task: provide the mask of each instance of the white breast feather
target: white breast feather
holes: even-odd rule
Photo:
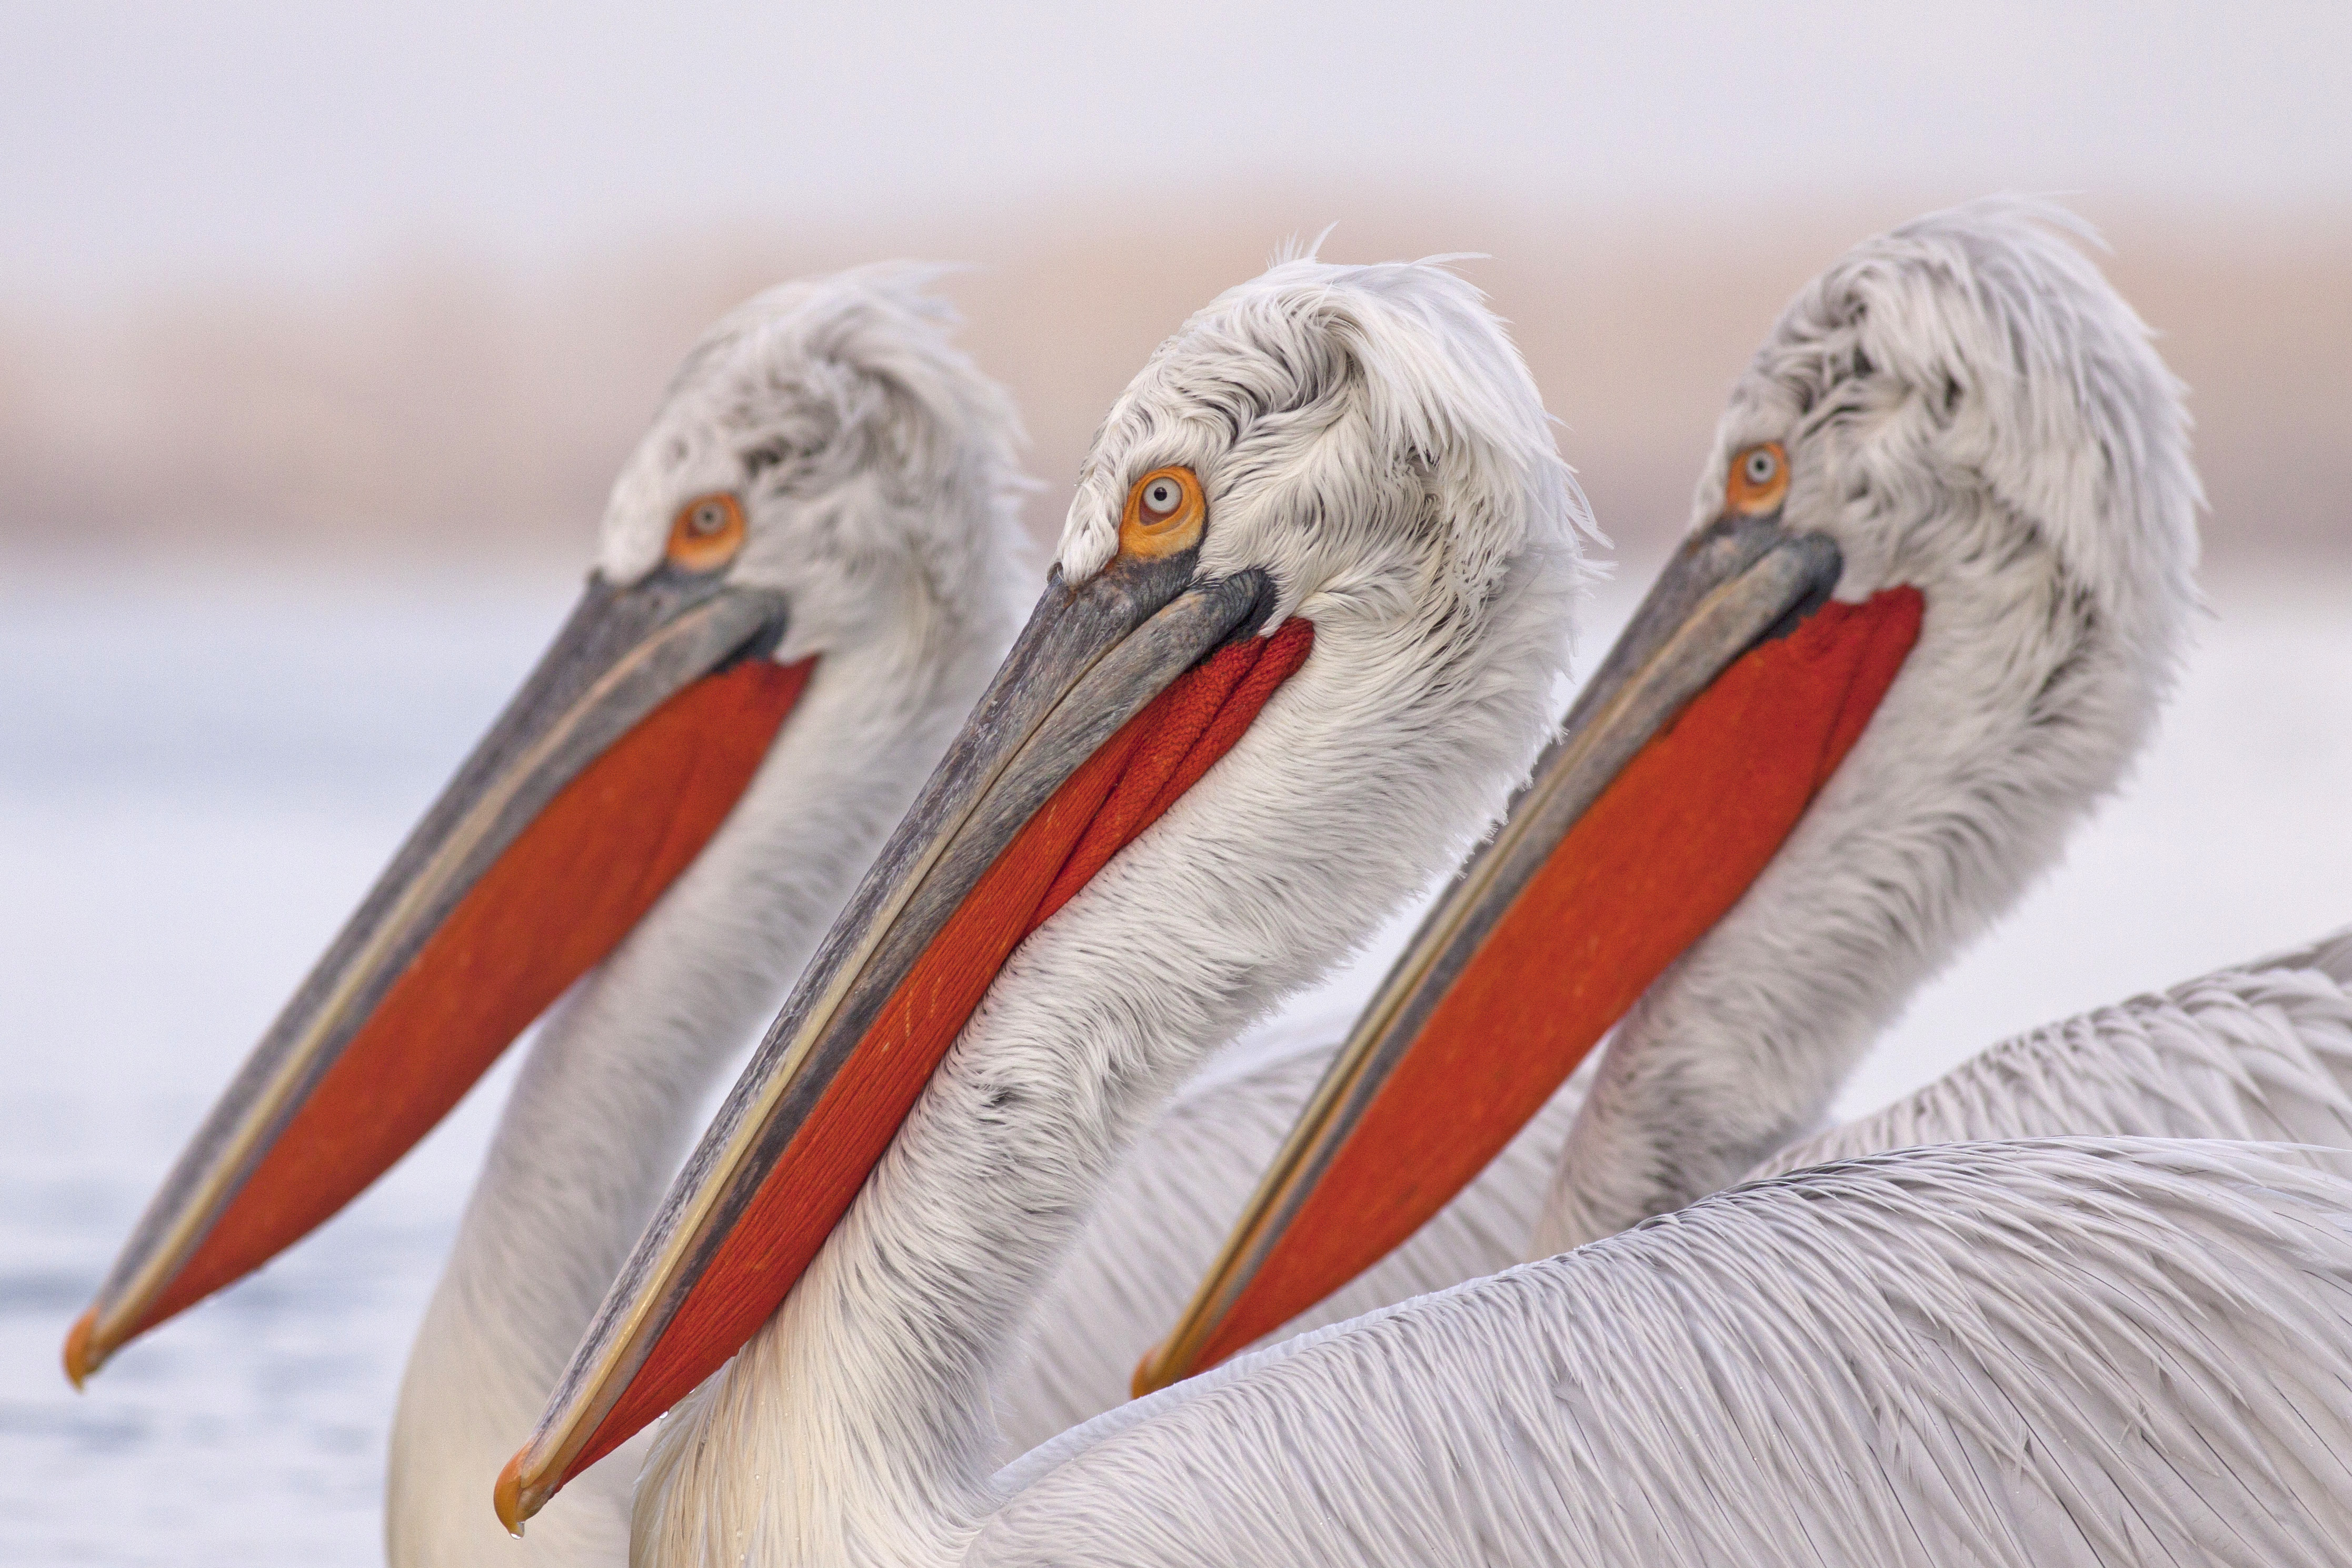
[[[1338,1047],[1339,1030],[1318,1028],[1244,1040],[1180,1093],[1113,1173],[1069,1253],[1030,1312],[997,1395],[1003,1462],[1126,1400],[1139,1359],[1174,1324]],[[1402,1246],[1328,1298],[1265,1338],[1268,1343],[1506,1268],[1521,1260],[1590,1074],[1580,1071],[1472,1183]]]

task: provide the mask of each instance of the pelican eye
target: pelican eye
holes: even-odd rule
[[[1122,552],[1150,558],[1171,556],[1198,543],[1205,522],[1205,503],[1200,481],[1190,468],[1171,465],[1146,473],[1129,490],[1119,529]]]
[[[731,494],[721,492],[695,497],[681,507],[673,522],[667,551],[669,561],[687,570],[700,572],[714,570],[729,563],[741,548],[745,535],[745,522],[740,501]]]
[[[1734,457],[1726,486],[1726,509],[1743,515],[1759,515],[1779,508],[1787,493],[1787,461],[1784,448],[1775,441],[1746,447]]]

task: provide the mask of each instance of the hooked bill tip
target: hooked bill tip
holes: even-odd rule
[[[1130,1381],[1130,1398],[1139,1398],[1161,1389],[1178,1379],[1170,1375],[1168,1367],[1169,1345],[1164,1343],[1155,1345],[1139,1361]]]
[[[76,1321],[69,1331],[63,1348],[63,1363],[65,1374],[77,1391],[81,1390],[87,1377],[102,1364],[103,1354],[93,1354],[91,1343],[95,1327],[96,1308],[86,1309]]]
[[[494,1492],[494,1505],[500,1522],[511,1536],[520,1539],[524,1535],[524,1521],[536,1508],[525,1509],[521,1494],[521,1468],[529,1448],[516,1451],[504,1467],[498,1479]]]

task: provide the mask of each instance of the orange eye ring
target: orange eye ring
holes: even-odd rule
[[[692,498],[680,508],[674,520],[667,550],[668,561],[689,572],[709,572],[730,563],[743,544],[747,528],[740,500],[730,493],[715,492]]]
[[[1179,465],[1158,468],[1145,475],[1129,489],[1120,526],[1121,552],[1148,559],[1162,559],[1195,546],[1201,538],[1205,523],[1205,502],[1200,481],[1190,468]]]
[[[1744,516],[1758,516],[1779,508],[1785,498],[1789,484],[1787,457],[1784,447],[1779,442],[1767,442],[1746,447],[1733,456],[1726,484],[1725,506],[1728,511]]]

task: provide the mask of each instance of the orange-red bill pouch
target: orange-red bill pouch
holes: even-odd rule
[[[122,1344],[265,1263],[340,1210],[424,1136],[539,1014],[620,942],[699,852],[739,801],[810,679],[814,660],[782,666],[771,656],[785,627],[786,604],[776,591],[730,585],[709,560],[669,561],[626,587],[595,579],[524,685],[433,805],[244,1065],[167,1177],[66,1347],[67,1372],[78,1384]]]
[[[1119,556],[1075,590],[1055,580],[987,693],[811,965],[607,1298],[530,1439],[497,1481],[497,1510],[516,1529],[571,1477],[625,1440],[721,1365],[775,1312],[833,1231],[1013,950],[1214,765],[1312,650],[1312,625],[1295,618],[1265,631],[1274,587],[1260,572],[1196,581],[1198,524],[1171,549],[1136,548],[1133,502]],[[1137,494],[1166,498],[1180,528],[1188,491],[1157,473],[1138,483]]]
[[[1700,938],[1763,871],[1863,731],[1914,644],[1925,606],[1916,590],[1897,587],[1853,604],[1832,599],[1843,560],[1830,539],[1781,528],[1777,488],[1752,507],[1734,506],[1679,550],[1580,697],[1505,822],[1443,895],[1354,1028],[1178,1324],[1137,1371],[1137,1393],[1165,1385],[1222,1360],[1305,1312],[1402,1243],[1485,1168],[1673,959]]]

